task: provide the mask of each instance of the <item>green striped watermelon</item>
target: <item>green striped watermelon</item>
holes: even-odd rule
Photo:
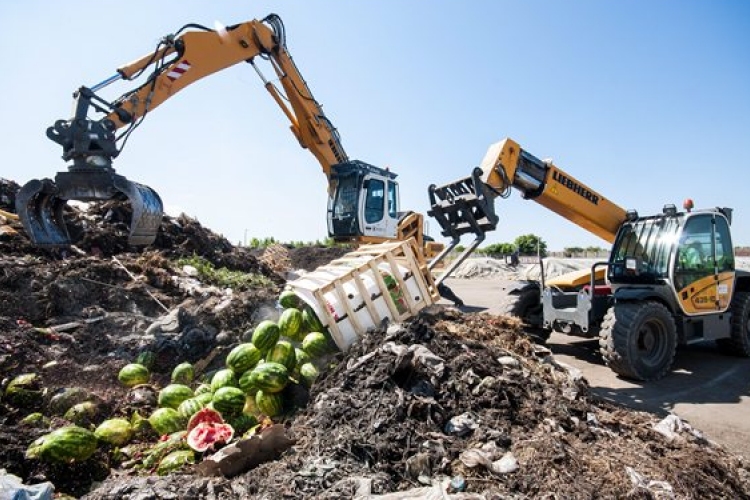
[[[159,392],[158,401],[159,406],[177,409],[181,403],[187,399],[192,398],[194,394],[191,388],[182,384],[169,384]]]
[[[176,450],[171,452],[161,459],[157,468],[157,474],[161,476],[167,475],[180,469],[186,465],[195,463],[195,455],[193,450]]]
[[[230,351],[225,362],[227,367],[231,369],[237,374],[241,374],[255,366],[262,359],[262,352],[252,343],[241,343]]]
[[[185,419],[179,414],[177,410],[170,408],[159,408],[152,413],[148,420],[152,428],[160,435],[170,434],[182,430],[185,425]]]
[[[289,372],[293,371],[296,365],[296,355],[294,346],[289,341],[280,340],[266,356],[266,361],[279,363],[285,366]]]
[[[280,392],[287,384],[289,380],[289,373],[286,367],[280,363],[270,362],[262,362],[253,369],[248,376],[248,381],[250,385],[268,393],[273,393]]]
[[[298,308],[302,302],[295,292],[291,290],[284,290],[279,297],[279,303],[284,309],[291,308]]]
[[[173,370],[171,376],[171,382],[181,384],[189,384],[193,381],[194,377],[194,369],[192,364],[188,362],[184,362],[177,365]]]
[[[149,382],[150,376],[150,372],[144,365],[137,363],[131,363],[124,366],[118,373],[118,380],[124,385],[128,387],[132,387],[136,385],[145,384]]]
[[[37,458],[49,461],[67,463],[74,461],[84,461],[93,455],[97,448],[98,442],[94,433],[81,427],[75,426],[67,426],[56,430],[35,440],[28,448],[26,454],[27,458]]]
[[[299,373],[302,384],[310,388],[319,375],[319,371],[317,369],[313,364],[308,362],[300,366]]]
[[[302,326],[303,316],[299,310],[295,308],[288,308],[282,312],[278,322],[278,325],[281,335],[285,336],[291,339],[297,339],[298,335]]]
[[[241,389],[234,387],[223,387],[214,392],[213,403],[214,408],[224,416],[236,415],[241,413],[245,405],[246,399],[246,395]]]
[[[212,392],[216,392],[219,388],[229,386],[234,387],[238,386],[237,378],[235,373],[232,369],[226,368],[217,371],[212,378],[210,386]]]
[[[324,334],[320,332],[311,332],[305,336],[302,342],[302,349],[312,357],[318,357],[328,352],[329,347],[328,340]]]
[[[256,395],[256,404],[259,411],[263,414],[269,417],[274,417],[281,414],[283,411],[283,399],[280,393],[267,393],[261,390],[259,390]]]
[[[94,433],[97,439],[103,442],[116,446],[121,446],[127,443],[131,438],[133,434],[133,429],[129,421],[121,418],[114,418],[103,421],[95,430]]]
[[[305,333],[316,332],[322,332],[324,328],[323,324],[310,306],[307,306],[302,309],[303,326]]]
[[[211,393],[213,392],[211,388],[210,384],[202,383],[195,389],[194,394],[197,396],[204,393]]]
[[[208,402],[212,400],[212,397],[204,403],[197,395],[196,397],[187,399],[182,402],[177,409],[178,413],[183,417],[189,419],[193,415],[202,409]]]
[[[252,337],[252,342],[263,354],[273,347],[279,339],[280,335],[280,330],[278,326],[275,322],[268,320],[264,320],[254,330]]]

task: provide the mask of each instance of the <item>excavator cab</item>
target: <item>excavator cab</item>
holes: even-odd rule
[[[395,173],[360,161],[354,160],[332,166],[331,171],[330,182],[333,188],[329,197],[327,219],[329,235],[339,242],[370,237],[395,239],[399,222],[398,199],[398,186]]]

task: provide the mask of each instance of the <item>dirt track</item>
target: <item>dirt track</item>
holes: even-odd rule
[[[674,371],[661,381],[644,384],[619,378],[604,365],[598,354],[598,341],[554,333],[551,337],[548,345],[559,360],[581,370],[588,380],[593,392],[609,400],[619,402],[640,410],[646,410],[664,414],[674,412],[683,418],[731,451],[750,457],[750,387],[750,359],[733,358],[720,354],[711,342],[678,348]],[[465,302],[468,310],[484,310],[497,313],[504,286],[508,282],[501,279],[450,279],[446,282]]]

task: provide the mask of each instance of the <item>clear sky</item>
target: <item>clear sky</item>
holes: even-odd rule
[[[65,167],[59,146],[45,138],[46,127],[71,116],[72,92],[81,85],[91,86],[113,74],[116,68],[153,50],[159,38],[191,22],[212,26],[215,20],[230,25],[276,12],[285,22],[289,50],[324,110],[339,130],[349,157],[392,169],[400,175],[402,209],[428,211],[427,187],[468,175],[491,143],[510,136],[538,158],[553,158],[557,165],[616,203],[646,214],[691,196],[698,207],[733,206],[735,245],[750,245],[750,2],[743,0],[615,0],[333,1],[231,1],[175,0],[83,1],[0,1],[0,45],[2,110],[0,141],[4,157],[0,175],[23,184],[31,178],[51,177]],[[308,241],[325,238],[326,181],[315,158],[296,143],[283,116],[250,66],[242,64],[195,83],[149,115],[115,163],[118,173],[158,190],[169,210],[182,210],[236,243],[253,236]],[[538,233],[553,251],[568,246],[608,246],[603,241],[517,194],[496,203],[502,222],[486,243],[511,241],[521,234]],[[136,84],[127,81],[101,91],[111,100]]]

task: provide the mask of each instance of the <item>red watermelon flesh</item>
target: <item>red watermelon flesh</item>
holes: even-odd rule
[[[228,424],[223,424],[202,422],[198,424],[188,433],[187,440],[188,445],[194,450],[199,452],[203,452],[214,447],[217,443],[228,443],[232,438],[235,430]]]
[[[219,412],[213,409],[207,407],[200,410],[191,417],[188,424],[187,429],[188,432],[195,428],[198,424],[202,423],[217,424],[224,424],[224,420]]]

